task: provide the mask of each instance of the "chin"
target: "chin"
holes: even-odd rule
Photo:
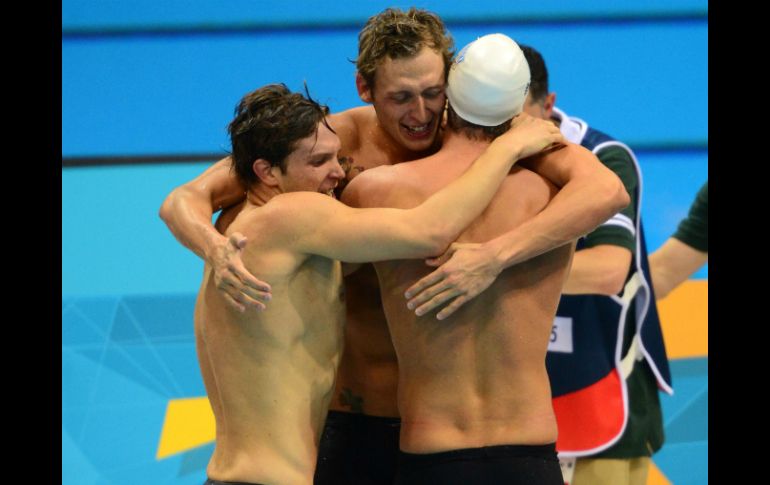
[[[402,141],[405,147],[414,152],[421,152],[430,149],[433,145],[435,139],[435,135],[427,139],[422,140],[418,140],[406,139]]]

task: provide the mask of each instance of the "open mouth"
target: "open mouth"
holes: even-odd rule
[[[433,121],[424,125],[410,126],[402,124],[401,125],[407,135],[412,138],[416,138],[421,139],[429,137],[432,132]]]

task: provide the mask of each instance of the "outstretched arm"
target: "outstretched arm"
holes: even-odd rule
[[[545,209],[535,217],[505,234],[480,245],[456,245],[443,257],[427,262],[432,265],[445,264],[409,288],[405,294],[408,301],[407,306],[422,315],[450,301],[450,305],[440,311],[436,318],[445,319],[468,301],[489,287],[503,269],[534,257],[575,240],[615,214],[629,203],[630,199],[620,179],[590,152],[579,145],[571,145],[548,156],[537,157],[522,163],[562,188]]]
[[[410,209],[378,208],[354,209],[322,196],[318,202],[310,201],[319,194],[285,194],[279,197],[295,199],[291,206],[299,208],[294,213],[283,215],[298,223],[292,236],[294,247],[301,252],[317,254],[348,262],[361,262],[424,257],[442,252],[451,241],[484,210],[514,163],[520,158],[524,158],[564,140],[561,133],[547,122],[525,115],[516,118],[510,130],[495,140],[486,152],[469,167],[464,174],[414,208]],[[364,172],[353,180],[345,191],[343,201],[355,206],[365,205],[361,201],[365,193],[368,199],[372,192],[388,192],[395,184],[390,167],[382,167]],[[299,204],[299,196],[308,199]],[[280,207],[291,207],[288,203]]]
[[[225,298],[238,310],[243,311],[248,307],[264,309],[264,302],[270,299],[270,286],[256,278],[246,270],[241,261],[241,251],[247,239],[237,232],[228,238],[216,230],[211,222],[212,216],[215,211],[237,203],[245,198],[245,190],[230,170],[231,163],[229,157],[217,162],[195,179],[176,188],[165,199],[160,209],[159,215],[177,239],[185,246],[209,263],[214,268],[217,287],[225,294]]]

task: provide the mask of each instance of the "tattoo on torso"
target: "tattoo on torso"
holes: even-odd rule
[[[343,388],[341,393],[339,397],[340,403],[344,406],[350,407],[351,412],[359,413],[363,413],[363,397],[354,395],[350,388]]]

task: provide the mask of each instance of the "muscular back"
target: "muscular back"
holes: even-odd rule
[[[556,425],[551,406],[550,389],[545,367],[545,356],[552,323],[573,250],[571,244],[504,271],[490,287],[446,320],[438,321],[432,313],[419,318],[405,306],[404,290],[432,270],[419,260],[400,260],[375,264],[380,281],[383,301],[400,367],[398,403],[402,419],[401,447],[404,451],[422,453],[499,444],[542,444],[556,441]],[[513,229],[541,211],[555,195],[556,188],[534,172],[514,167],[485,212],[458,238],[458,242],[485,242]],[[416,162],[388,168],[398,180],[408,181],[384,203],[389,206],[408,207],[417,204],[461,174],[483,147],[466,150],[454,143],[432,157]]]

